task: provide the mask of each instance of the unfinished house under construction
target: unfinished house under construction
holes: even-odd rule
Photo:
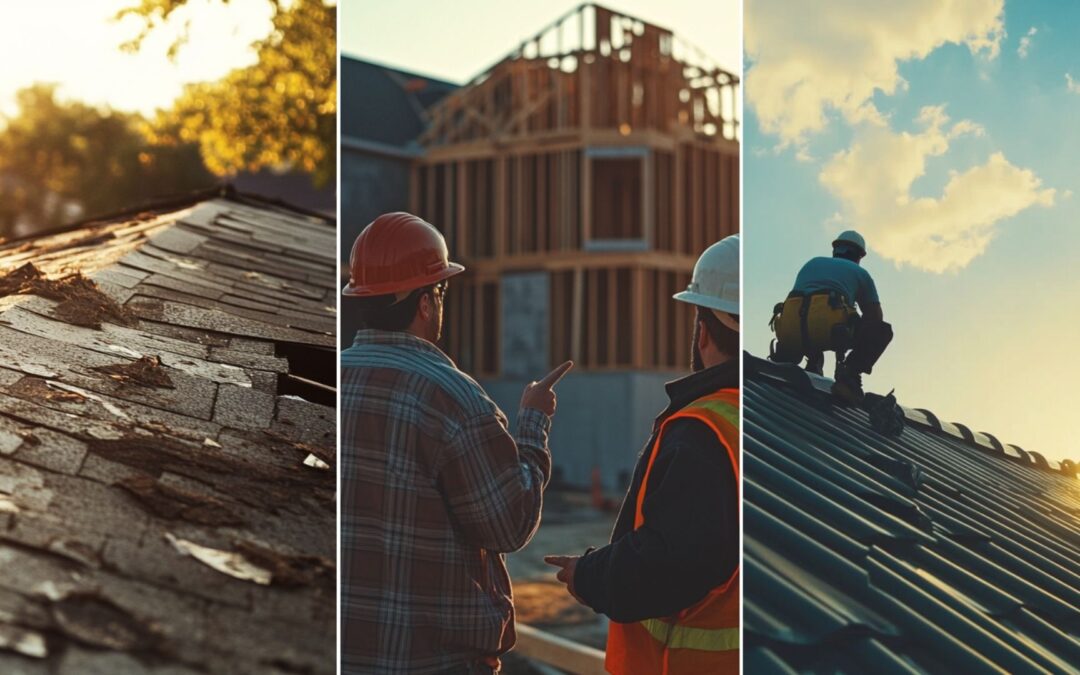
[[[468,272],[452,281],[444,331],[445,348],[463,370],[476,376],[507,412],[516,411],[522,385],[568,358],[578,366],[559,386],[559,409],[551,438],[557,477],[572,485],[588,485],[597,467],[606,490],[620,490],[628,483],[638,449],[665,400],[662,383],[689,370],[693,309],[670,298],[686,286],[697,256],[710,244],[737,231],[739,208],[738,79],[663,28],[595,5],[583,5],[521,44],[518,49],[426,111],[428,123],[411,170],[409,209],[443,230],[454,258],[465,263]]]

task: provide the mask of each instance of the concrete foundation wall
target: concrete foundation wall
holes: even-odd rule
[[[569,373],[557,387],[558,407],[553,423],[550,441],[554,469],[568,485],[590,487],[592,467],[599,466],[604,490],[613,494],[621,494],[627,487],[639,454],[651,431],[653,420],[668,404],[663,383],[681,376],[677,373]],[[513,429],[523,387],[527,381],[543,376],[542,371],[529,378],[486,379],[479,381],[507,415]]]

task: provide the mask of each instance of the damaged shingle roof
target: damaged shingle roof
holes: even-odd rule
[[[333,401],[332,382],[312,381],[312,373],[334,371],[335,227],[326,219],[226,192],[0,246],[0,672],[43,673],[210,672],[333,673],[335,660],[334,577],[335,540],[334,409],[318,401]]]
[[[1072,465],[1041,462],[961,426],[942,423],[923,411],[905,410],[907,423],[899,438],[885,437],[871,430],[865,411],[830,406],[827,398],[801,370],[747,357],[744,390],[745,661],[747,672],[1018,672],[1076,672],[1080,661],[1080,485]]]

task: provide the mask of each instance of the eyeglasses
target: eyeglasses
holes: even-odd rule
[[[448,283],[446,280],[439,282],[432,287],[432,295],[437,299],[441,301],[445,296],[446,292],[448,288]]]

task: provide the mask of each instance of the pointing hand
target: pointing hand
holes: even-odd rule
[[[556,408],[556,398],[553,388],[574,365],[572,361],[566,361],[539,380],[526,385],[522,396],[521,403],[521,408],[533,408],[539,410],[548,416],[553,416]]]

